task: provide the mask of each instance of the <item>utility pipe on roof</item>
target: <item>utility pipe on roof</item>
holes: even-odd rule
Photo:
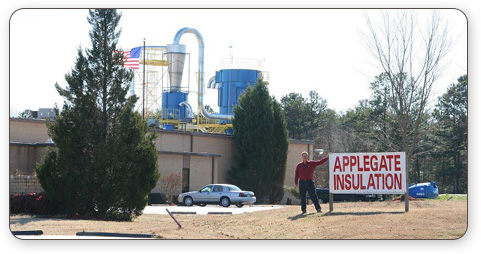
[[[234,115],[225,114],[211,113],[206,110],[203,103],[204,83],[204,42],[202,37],[200,33],[195,29],[186,27],[179,30],[175,35],[173,45],[179,45],[179,42],[183,34],[187,33],[191,33],[195,35],[197,39],[199,46],[199,55],[198,59],[199,71],[199,84],[198,103],[203,115],[208,118],[215,119],[232,120]]]

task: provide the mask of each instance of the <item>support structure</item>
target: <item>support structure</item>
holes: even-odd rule
[[[141,46],[142,50],[139,63],[140,68],[134,71],[135,75],[131,90],[131,95],[135,94],[140,98],[136,104],[135,110],[142,114],[145,119],[153,118],[155,114],[161,107],[161,87],[164,76],[163,73],[164,73],[163,69],[168,66],[165,46],[146,46]]]
[[[408,212],[409,210],[409,196],[408,179],[408,162],[407,155],[406,153],[405,160],[405,165],[406,169],[405,178],[405,189],[406,187],[405,196],[405,212]]]
[[[329,192],[329,212],[330,214],[333,210],[333,193]]]
[[[146,50],[145,52],[146,46],[146,42],[144,37],[143,44],[143,84],[142,101],[142,118],[145,119],[145,111],[144,113],[145,107],[145,87],[146,83],[145,76],[146,69],[145,68],[145,62]]]

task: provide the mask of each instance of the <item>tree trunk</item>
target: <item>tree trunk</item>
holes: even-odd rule
[[[417,173],[417,177],[416,182],[419,183],[420,181],[420,168],[419,163],[419,159],[416,155],[416,160],[415,165]]]

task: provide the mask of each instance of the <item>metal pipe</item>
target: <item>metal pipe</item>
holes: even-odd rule
[[[190,119],[194,118],[193,115],[193,111],[191,105],[186,101],[182,101],[184,102],[179,103],[179,106],[182,106],[180,107],[185,106],[188,110],[189,111],[188,118]]]
[[[175,35],[173,44],[178,45],[181,38],[183,34],[187,33],[191,33],[195,35],[197,39],[199,46],[199,55],[198,59],[199,71],[199,84],[198,103],[200,108],[203,115],[208,118],[214,119],[233,120],[233,115],[213,113],[208,112],[205,108],[203,103],[204,83],[204,42],[202,37],[200,33],[195,29],[186,27],[179,30]]]

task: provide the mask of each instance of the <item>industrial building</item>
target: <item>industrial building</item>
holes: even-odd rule
[[[163,46],[143,46],[135,48],[139,64],[133,68],[135,74],[131,86],[131,95],[136,94],[140,99],[136,109],[143,114],[151,127],[155,128],[159,134],[156,143],[158,154],[159,173],[164,176],[180,172],[184,183],[177,193],[196,190],[207,184],[216,183],[227,183],[227,173],[235,163],[234,158],[236,154],[231,121],[234,117],[233,112],[240,95],[260,77],[266,77],[266,73],[261,71],[259,62],[255,60],[230,58],[222,61],[221,68],[205,85],[204,68],[204,41],[201,34],[195,28],[182,28],[175,34],[173,43]],[[47,147],[54,146],[49,140],[45,120],[10,119],[10,175],[20,171],[26,174],[32,174],[36,162],[40,161],[47,151]],[[313,152],[313,141],[291,140],[288,153],[285,185],[294,187],[294,171],[302,151]],[[197,38],[198,56],[196,77],[197,85],[197,98],[190,98],[190,64],[185,63],[191,59],[186,46],[179,43],[184,34],[192,34]],[[219,113],[214,113],[206,109],[204,102],[205,87],[217,90]],[[197,114],[193,112],[192,102],[197,104]],[[152,192],[160,192],[159,182]],[[154,118],[160,109],[161,115]]]
[[[162,176],[167,176],[173,173],[180,173],[184,181],[184,185],[177,191],[178,193],[195,190],[212,183],[227,183],[227,171],[233,166],[236,150],[233,136],[224,134],[179,131],[175,130],[165,130],[157,128],[158,136],[156,143],[158,154],[158,170]],[[55,144],[46,142],[49,138],[45,120],[10,118],[10,158],[9,156],[10,194],[34,191],[39,191],[35,177],[30,178],[29,186],[14,185],[15,175],[31,176],[34,172],[36,164],[41,161],[46,154],[49,147],[54,149]],[[295,168],[300,159],[301,151],[309,151],[311,155],[313,151],[313,141],[292,140],[291,138],[288,152],[285,182],[287,186],[294,187],[294,176]],[[161,193],[160,181],[151,193]],[[288,196],[288,192],[285,194],[284,202]],[[30,184],[35,187],[30,188]]]

